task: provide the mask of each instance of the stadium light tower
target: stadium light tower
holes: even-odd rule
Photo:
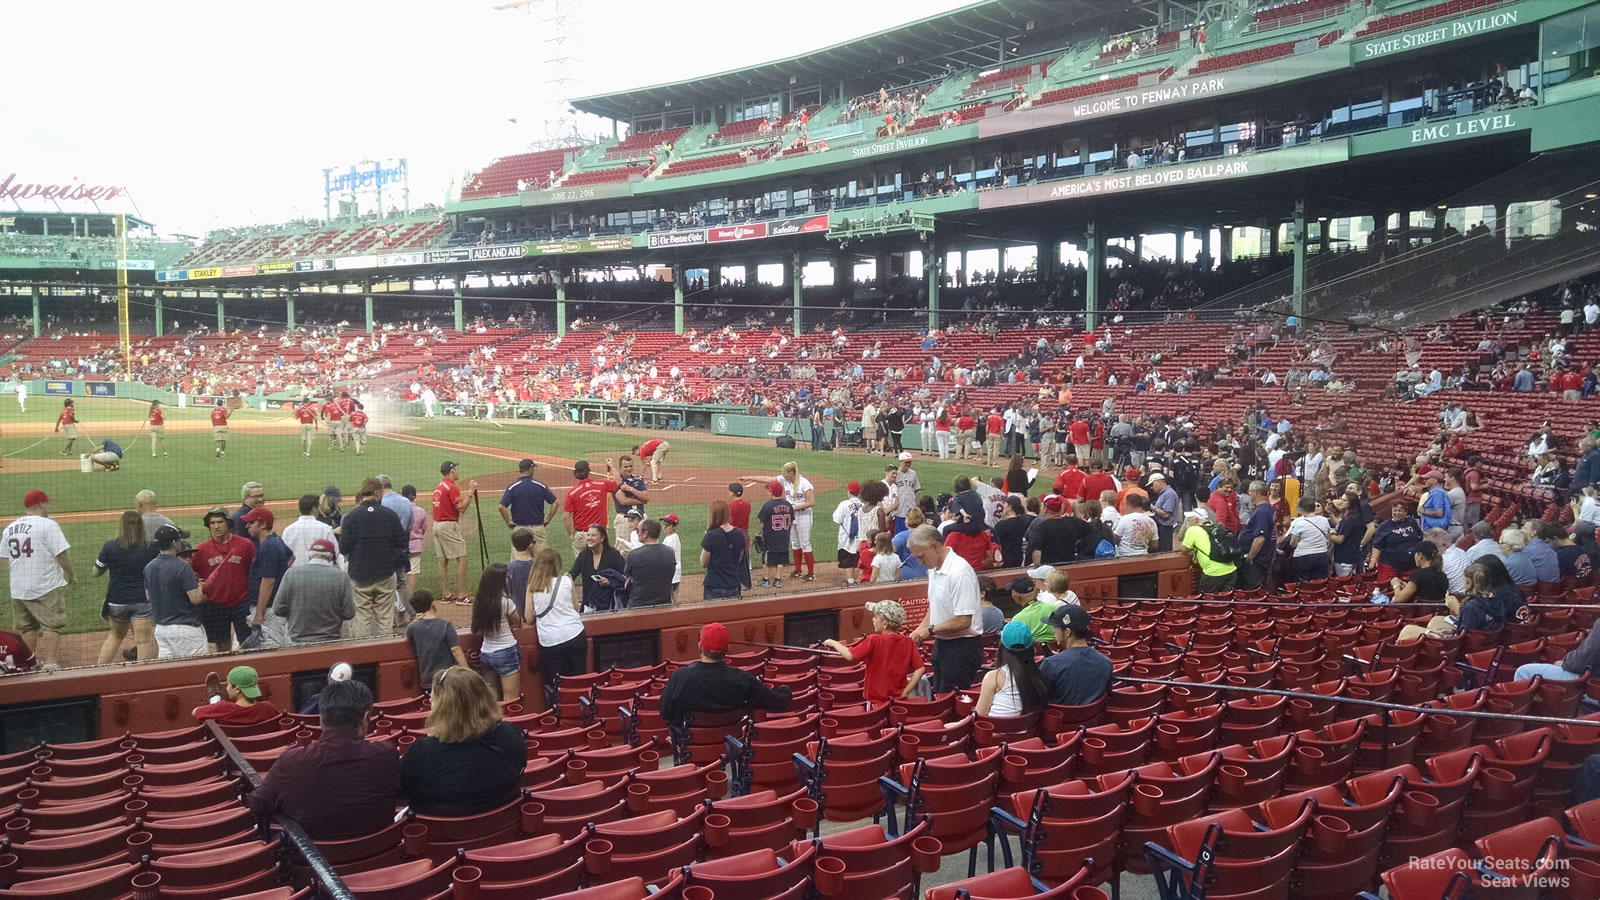
[[[542,40],[547,49],[541,63],[546,77],[543,82],[547,90],[541,105],[556,111],[541,117],[540,132],[530,144],[534,149],[549,149],[570,145],[573,141],[586,142],[592,139],[582,134],[579,121],[566,105],[566,100],[576,92],[578,80],[573,73],[582,60],[567,54],[567,44],[577,23],[577,12],[580,0],[509,0],[491,6],[494,11],[519,11],[532,17],[537,6],[544,14],[540,20]]]

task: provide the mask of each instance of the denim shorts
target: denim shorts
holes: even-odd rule
[[[513,645],[504,649],[480,654],[480,662],[494,671],[502,677],[515,674],[520,670],[522,655],[520,645]]]

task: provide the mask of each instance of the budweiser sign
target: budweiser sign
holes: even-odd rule
[[[46,184],[18,182],[13,172],[0,181],[0,199],[17,200],[33,199],[56,200],[87,200],[94,201],[114,199],[123,195],[126,191],[120,187],[82,184],[75,180],[69,184]]]

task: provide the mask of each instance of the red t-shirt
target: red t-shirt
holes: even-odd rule
[[[1074,420],[1069,425],[1069,436],[1071,443],[1079,445],[1088,445],[1090,441],[1090,430],[1088,422],[1081,420]]]
[[[966,431],[975,430],[976,424],[976,418],[970,415],[963,415],[958,417],[956,426],[959,431]]]
[[[1083,491],[1087,475],[1079,468],[1067,468],[1059,474],[1053,485],[1053,492],[1069,499],[1084,499]]]
[[[1005,421],[1003,417],[996,414],[992,414],[986,418],[986,430],[988,435],[999,435],[1004,433]]]
[[[460,517],[459,503],[461,496],[461,490],[451,479],[443,479],[433,492],[433,515],[435,522],[458,522]]]
[[[335,408],[343,416],[348,416],[355,410],[355,402],[352,398],[342,397],[334,401]]]
[[[749,534],[749,525],[752,509],[750,502],[742,499],[729,500],[730,524]]]
[[[75,411],[74,407],[64,407],[59,416],[59,424],[64,425],[69,425],[76,424]]]
[[[316,407],[309,405],[303,405],[296,408],[295,415],[299,422],[303,424],[315,424],[317,417],[317,412]]]
[[[358,409],[353,411],[349,414],[350,422],[353,427],[360,428],[365,427],[369,420],[368,416],[363,411]]]
[[[202,584],[215,577],[205,587],[205,601],[218,606],[234,606],[247,600],[248,572],[256,554],[256,546],[247,538],[232,535],[222,544],[210,538],[197,546],[191,560],[191,566]]]
[[[1083,485],[1083,497],[1098,500],[1104,491],[1116,491],[1116,484],[1114,479],[1108,474],[1102,472],[1089,474],[1085,479]]]
[[[221,724],[248,725],[260,724],[273,721],[281,717],[282,713],[268,700],[262,699],[249,706],[242,706],[225,698],[217,702],[202,706],[194,710],[194,716],[197,721],[216,720]]]
[[[35,656],[17,633],[6,630],[0,630],[0,674],[24,672],[32,669],[36,663]]]
[[[342,419],[344,415],[343,411],[333,401],[323,404],[322,410],[325,417],[333,421],[338,421]]]
[[[568,492],[563,503],[563,510],[572,514],[575,531],[582,532],[594,525],[606,525],[605,514],[606,498],[615,493],[620,487],[620,482],[589,477],[578,481]]]
[[[149,416],[149,424],[153,426],[159,426],[164,425],[164,411],[158,408],[150,411]]]
[[[639,453],[641,460],[647,460],[651,458],[662,442],[660,439],[652,439],[641,445]]]
[[[1105,428],[1102,423],[1096,422],[1092,424],[1091,433],[1092,438],[1091,445],[1093,449],[1103,449],[1104,445],[1105,432]]]
[[[914,641],[908,636],[900,634],[873,633],[856,642],[850,649],[855,660],[865,662],[864,693],[866,700],[873,702],[883,702],[899,697],[906,686],[909,675],[922,665],[921,655]]]
[[[213,407],[210,414],[211,422],[215,426],[220,426],[228,424],[229,410],[225,407]]]
[[[974,570],[980,570],[990,567],[985,564],[985,557],[992,544],[987,532],[974,536],[952,530],[945,535],[944,540],[947,547],[971,565]]]

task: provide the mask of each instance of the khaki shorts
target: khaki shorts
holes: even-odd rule
[[[365,440],[367,436],[367,430],[364,426],[359,428],[355,428],[350,431],[351,436],[359,440]]]
[[[224,425],[220,425],[218,426],[213,426],[212,430],[214,436],[219,435],[227,435],[229,430],[228,426]]]
[[[877,429],[874,427],[863,427],[862,431],[863,439],[868,442],[875,441],[877,438]]]
[[[435,523],[434,534],[437,551],[444,560],[465,558],[467,554],[465,541],[462,535],[459,522],[453,521]]]
[[[335,421],[335,431],[340,434],[349,435],[351,432],[351,426],[348,418]]]
[[[63,433],[66,438],[71,439],[75,439],[79,436],[76,424],[68,424],[63,426]]]
[[[537,526],[517,526],[520,527],[526,527],[533,532],[534,538],[533,544],[530,548],[530,552],[534,553],[548,545],[547,531],[547,527],[543,525]]]
[[[587,550],[586,535],[587,529],[578,530],[572,535],[571,542],[571,546],[576,554],[581,554]]]
[[[66,624],[65,602],[66,594],[65,588],[58,588],[38,597],[30,599],[13,598],[13,630],[24,633],[41,631],[59,634],[63,632]]]
[[[420,575],[421,571],[421,563],[422,553],[413,553],[409,555],[409,565],[408,574],[413,575]]]
[[[300,427],[300,435],[303,440],[309,440],[314,436],[315,430],[315,425],[302,423]]]
[[[165,425],[151,425],[150,430],[151,434],[158,438],[164,439],[166,432]]]

